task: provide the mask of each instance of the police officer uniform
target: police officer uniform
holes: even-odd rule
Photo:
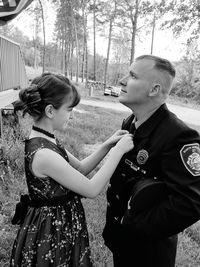
[[[107,192],[107,205],[106,224],[103,233],[105,243],[113,253],[114,263],[114,267],[174,267],[175,261],[177,242],[177,234],[200,219],[200,136],[196,131],[190,128],[168,110],[166,104],[163,104],[143,123],[137,128],[134,134],[134,146],[133,150],[124,155],[112,177]],[[134,204],[132,208],[128,207],[128,203],[131,199],[134,185],[146,177],[151,177],[164,182],[167,189],[167,194],[153,206],[139,212],[134,211]],[[122,129],[130,130],[131,124],[134,119],[134,115],[130,115],[122,124]]]

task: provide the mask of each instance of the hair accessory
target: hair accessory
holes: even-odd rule
[[[32,129],[45,135],[51,138],[54,138],[55,140],[55,135],[43,129],[33,125],[32,128]]]

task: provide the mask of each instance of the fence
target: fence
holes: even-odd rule
[[[89,95],[92,96],[94,92],[100,91],[98,92],[103,92],[105,85],[103,82],[97,81],[88,80],[87,85],[88,90],[89,88]]]

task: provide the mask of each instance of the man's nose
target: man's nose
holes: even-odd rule
[[[120,78],[119,84],[123,86],[126,86],[127,85],[128,75],[124,76],[121,80]]]

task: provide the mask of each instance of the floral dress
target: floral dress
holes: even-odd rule
[[[91,267],[90,253],[88,235],[85,218],[84,210],[79,195],[76,194],[68,201],[62,205],[53,206],[29,207],[24,221],[21,225],[14,243],[10,262],[10,266],[19,267],[31,267],[35,266],[42,267]],[[25,141],[25,170],[29,194],[30,199],[40,201],[47,200],[52,198],[66,195],[73,192],[62,186],[50,177],[42,178],[36,177],[33,173],[31,167],[34,153],[43,148],[48,148],[58,153],[69,162],[68,155],[58,142],[57,145],[45,138],[37,137]]]

